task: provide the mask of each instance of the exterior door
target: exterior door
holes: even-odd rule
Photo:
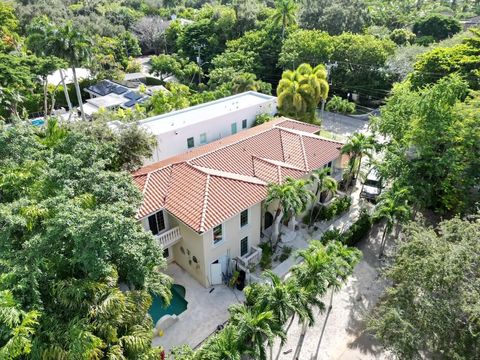
[[[211,274],[211,285],[217,285],[222,284],[222,266],[218,260],[211,264],[210,272]]]
[[[264,228],[265,230],[269,228],[273,223],[273,216],[269,211],[265,212],[264,223]]]

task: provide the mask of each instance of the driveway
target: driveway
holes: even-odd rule
[[[321,126],[324,130],[338,134],[348,136],[355,132],[363,132],[367,131],[368,126],[369,122],[361,119],[325,111]],[[321,114],[319,111],[319,118]]]

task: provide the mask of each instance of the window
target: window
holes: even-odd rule
[[[248,209],[243,211],[242,211],[240,215],[240,226],[242,227],[248,224]]]
[[[202,133],[201,135],[200,133],[200,144],[206,144],[207,142],[207,138],[206,133]]]
[[[166,259],[168,259],[170,256],[169,252],[169,248],[165,248],[163,251],[163,257]]]
[[[246,238],[241,239],[240,250],[241,255],[242,257],[248,253],[248,237],[244,237]]]
[[[187,146],[189,149],[194,147],[195,146],[194,143],[194,139],[195,138],[191,137],[187,139]]]
[[[165,225],[165,221],[163,212],[162,210],[148,217],[149,227],[153,234],[154,235],[156,235],[165,230],[166,226]]]
[[[232,123],[231,126],[231,133],[232,135],[237,133],[237,123],[235,122],[236,123]]]
[[[243,119],[245,120],[242,120],[242,129],[246,129],[247,127],[247,119]]]
[[[222,224],[221,224],[217,226],[213,229],[213,240],[214,244],[217,244],[223,240],[223,231]]]

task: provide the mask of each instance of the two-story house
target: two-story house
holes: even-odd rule
[[[156,235],[168,261],[174,261],[206,287],[222,282],[222,276],[233,259],[247,266],[250,260],[257,261],[261,253],[258,248],[262,231],[272,225],[273,211],[264,207],[268,184],[272,182],[281,183],[287,177],[300,178],[308,176],[313,170],[331,165],[336,175],[341,167],[341,143],[316,136],[320,127],[284,118],[280,118],[142,168],[133,174],[134,180],[144,196],[143,202],[138,211],[137,217],[144,227]]]

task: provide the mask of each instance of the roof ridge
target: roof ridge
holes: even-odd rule
[[[300,135],[300,142],[302,151],[302,155],[304,160],[305,170],[307,172],[309,172],[308,160],[307,158],[304,141],[303,140],[303,135]]]
[[[194,157],[188,160],[189,161],[196,160],[200,158],[204,157],[213,153],[221,150],[227,147],[235,145],[247,140],[253,137],[257,136],[273,129],[275,129],[277,124],[275,123],[276,124],[271,124],[271,126],[269,127],[265,127],[265,129],[259,132],[255,132],[255,134],[252,130],[252,134],[246,137],[244,137],[238,140],[231,143],[226,144],[222,146],[211,150],[200,155]],[[228,139],[228,135],[226,138],[222,138],[216,141],[218,141]],[[249,130],[254,128],[254,127],[247,129]],[[242,132],[238,133],[236,134],[242,134],[240,133]],[[280,120],[281,118],[277,119]]]
[[[222,177],[235,180],[261,185],[266,185],[266,182],[256,177],[234,173],[227,171],[214,169],[193,164],[187,162],[188,165],[208,175],[209,176],[213,176]]]
[[[204,202],[202,208],[202,212],[200,222],[200,231],[202,232],[206,231],[204,230],[205,222],[206,212],[208,204],[209,194],[209,188],[211,175],[207,174],[205,189]]]
[[[305,170],[292,164],[284,161],[280,161],[266,158],[264,158],[254,155],[251,156],[261,161],[263,161],[275,166],[279,166],[291,169],[296,170],[304,171]]]

